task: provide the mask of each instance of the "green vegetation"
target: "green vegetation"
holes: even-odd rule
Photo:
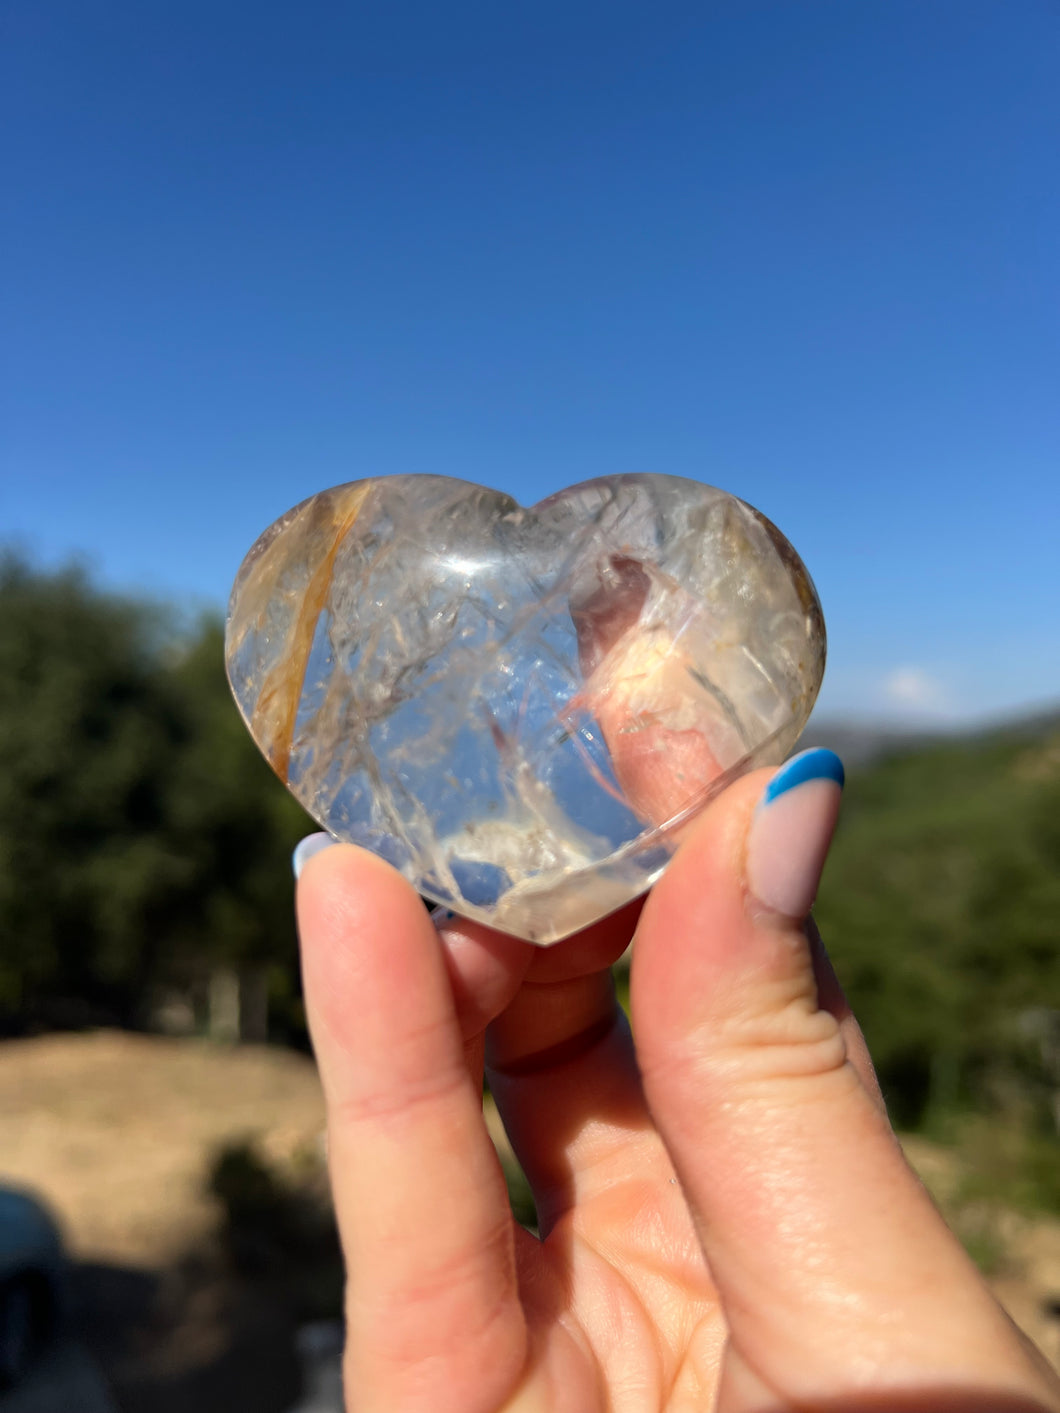
[[[851,774],[839,829],[815,909],[819,925],[875,1059],[894,1118],[905,1127],[938,1126],[962,1111],[992,1112],[1035,1130],[1055,1132],[1060,996],[1060,721],[940,743],[897,754]]]
[[[190,994],[220,967],[266,975],[272,1036],[304,1040],[291,903],[290,850],[311,824],[261,760],[231,701],[223,673],[221,627],[211,619],[185,630],[163,611],[101,593],[76,571],[45,574],[12,557],[0,560],[0,1032],[67,1024],[152,1024],[154,998],[167,989]],[[822,933],[864,1028],[896,1123],[962,1145],[990,1194],[1020,1207],[1060,1205],[1060,718],[1032,726],[908,748],[851,772],[841,823],[816,910]],[[964,1211],[983,1194],[961,1196]]]
[[[344,1277],[341,1253],[331,1207],[325,1163],[321,1154],[305,1153],[294,1167],[282,1168],[268,1159],[251,1137],[221,1146],[213,1157],[206,1181],[206,1190],[218,1209],[220,1243],[234,1271],[258,1281],[265,1279],[281,1280],[288,1290],[299,1320],[333,1318],[341,1312]]]
[[[17,558],[0,559],[0,1030],[91,1022],[148,1024],[151,999],[164,987],[191,989],[218,967],[255,967],[266,972],[275,1029],[296,1033],[300,1025],[295,940],[291,917],[290,850],[309,825],[306,816],[275,780],[238,718],[223,673],[221,626],[210,619],[184,632],[160,609],[100,593],[77,570],[42,575]]]

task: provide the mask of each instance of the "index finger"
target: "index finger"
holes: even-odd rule
[[[493,1390],[498,1407],[517,1382],[525,1359],[526,1330],[517,1290],[513,1229],[503,1175],[482,1119],[481,1096],[466,1067],[460,1026],[437,932],[411,887],[388,864],[353,846],[337,845],[310,859],[298,884],[298,911],[307,1010],[327,1105],[330,1168],[338,1224],[348,1271],[346,1368],[359,1413],[387,1413],[396,1408],[421,1407],[424,1389],[433,1390],[431,1408],[459,1413]]]

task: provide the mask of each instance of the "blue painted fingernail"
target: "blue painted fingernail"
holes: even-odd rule
[[[295,880],[299,878],[304,867],[310,858],[338,841],[330,833],[322,832],[309,835],[302,839],[293,851],[292,864]]]
[[[833,752],[815,748],[801,754],[783,765],[767,786],[753,815],[747,843],[746,876],[751,896],[770,911],[800,920],[808,914],[814,899],[838,815],[844,776],[843,764]]]
[[[814,748],[801,753],[787,762],[777,771],[764,792],[761,804],[767,805],[786,792],[806,782],[821,779],[834,781],[841,789],[845,781],[845,771],[840,758],[832,751],[822,748]]]

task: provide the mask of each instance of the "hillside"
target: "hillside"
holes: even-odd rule
[[[866,1032],[892,1104],[903,1123],[922,1123],[932,1113],[968,1104],[1034,1111],[1043,1120],[1060,1086],[1056,1029],[1060,1019],[1060,717],[974,736],[939,739],[912,747],[894,743],[878,758],[851,769],[840,825],[819,895],[817,917],[833,959]]]

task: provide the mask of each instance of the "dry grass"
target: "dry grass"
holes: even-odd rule
[[[0,1181],[32,1188],[57,1212],[74,1255],[82,1260],[163,1272],[212,1233],[218,1213],[204,1186],[210,1163],[220,1147],[250,1137],[278,1173],[293,1172],[309,1160],[319,1163],[322,1150],[323,1104],[315,1070],[309,1059],[284,1051],[261,1048],[221,1049],[205,1043],[103,1032],[0,1044]],[[963,1178],[960,1160],[948,1150],[920,1139],[909,1139],[906,1150],[928,1186],[954,1221],[983,1222],[989,1240],[997,1245],[993,1284],[1003,1303],[1054,1363],[1060,1364],[1060,1222],[1003,1211],[955,1211],[952,1204]],[[491,1112],[491,1129],[502,1146],[504,1132]]]
[[[6,1042],[0,1048],[0,1181],[33,1188],[58,1214],[76,1258],[162,1268],[212,1228],[217,1215],[204,1187],[209,1162],[221,1144],[256,1137],[265,1156],[282,1168],[322,1143],[323,1103],[314,1066],[308,1059],[286,1051],[258,1048],[228,1050],[198,1042],[103,1032]]]

